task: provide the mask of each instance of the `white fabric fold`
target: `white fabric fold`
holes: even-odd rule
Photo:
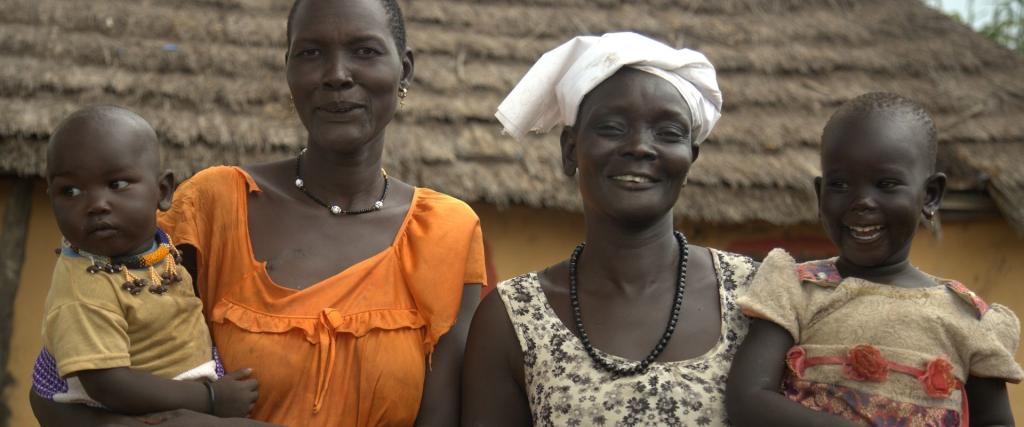
[[[702,53],[688,49],[677,49],[634,32],[607,33],[602,36],[579,36],[544,54],[530,69],[499,106],[495,115],[508,133],[520,141],[531,131],[544,133],[559,125],[572,126],[575,122],[580,103],[585,95],[624,66],[647,72],[669,81],[679,92],[691,111],[694,140],[693,145],[698,145],[707,138],[721,114],[722,95],[717,83],[714,67]]]

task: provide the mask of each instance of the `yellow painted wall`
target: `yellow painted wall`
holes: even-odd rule
[[[4,392],[4,398],[13,411],[9,426],[37,426],[28,404],[28,395],[31,385],[31,371],[36,356],[41,345],[41,326],[43,305],[50,283],[50,278],[55,260],[54,249],[59,246],[60,236],[47,199],[45,195],[45,181],[37,180],[34,185],[32,215],[29,224],[28,240],[19,288],[16,298],[14,316],[14,325],[8,369],[12,373],[15,383]],[[4,212],[11,189],[11,182],[6,179],[0,179],[0,216]]]
[[[1024,238],[1017,236],[1002,219],[944,223],[942,241],[936,241],[929,233],[919,233],[912,255],[913,261],[925,271],[940,276],[958,279],[982,294],[987,301],[1004,303],[1018,313],[1024,314],[1024,293],[1018,287],[1024,277]],[[53,251],[60,237],[44,193],[44,182],[38,181],[35,186],[27,252],[15,308],[15,324],[9,368],[17,382],[3,394],[13,411],[12,427],[36,425],[27,403],[32,363],[41,344],[40,335],[41,311],[48,287],[54,259]],[[582,215],[547,210],[524,208],[498,209],[491,205],[476,204],[474,208],[480,216],[497,274],[501,280],[544,267],[566,258],[583,236]],[[758,239],[789,239],[822,236],[817,226],[777,227],[697,227],[682,225],[683,229],[694,243],[724,249],[741,240]],[[1015,414],[1024,414],[1024,390],[1019,386],[1009,386]],[[0,179],[0,215],[2,215],[11,188],[9,180]],[[1024,352],[1018,352],[1018,360],[1024,360]]]

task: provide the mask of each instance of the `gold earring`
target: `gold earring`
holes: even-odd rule
[[[398,97],[400,100],[400,107],[404,107],[405,105],[405,100],[408,95],[408,91],[407,87],[403,85],[399,87],[398,93]]]

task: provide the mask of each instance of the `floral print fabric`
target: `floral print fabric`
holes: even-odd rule
[[[536,273],[528,273],[501,283],[497,288],[513,324],[523,352],[526,389],[535,426],[721,426],[729,424],[725,410],[724,395],[727,376],[735,352],[747,332],[748,320],[742,315],[736,302],[737,293],[747,285],[755,270],[755,262],[744,256],[711,250],[718,279],[722,319],[719,341],[705,354],[692,359],[670,362],[654,362],[644,374],[619,378],[599,369],[587,354],[578,338],[564,325],[551,308],[541,287]],[[602,356],[614,362],[629,365],[629,361],[597,350]]]

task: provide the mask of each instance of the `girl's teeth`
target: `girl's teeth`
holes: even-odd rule
[[[619,176],[614,176],[613,179],[620,181],[628,182],[641,183],[648,183],[652,180],[646,177],[630,175],[621,175]]]

